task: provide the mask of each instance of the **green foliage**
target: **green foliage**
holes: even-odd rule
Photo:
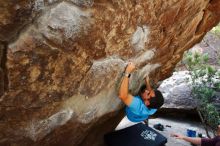
[[[217,127],[213,127],[214,128],[218,127],[217,126],[219,121],[219,114],[214,105],[209,103],[209,105],[208,103],[205,107],[204,105],[204,112],[203,110],[204,114],[205,112],[204,117],[207,121],[207,123],[212,123],[210,124]]]
[[[220,24],[218,24],[218,25],[212,28],[211,32],[215,34],[219,37],[220,37]]]
[[[220,90],[220,81],[216,78],[220,78],[220,72],[216,69],[208,64],[209,57],[208,54],[201,54],[197,52],[191,53],[193,52],[189,52],[185,54],[184,59],[183,61],[189,71],[190,71],[192,84],[192,94],[195,99],[196,99],[197,103],[197,109],[202,115],[203,121],[206,123],[203,123],[207,125],[214,129],[216,128],[219,123],[220,125],[220,116],[216,108],[212,103],[213,100],[216,94],[216,90]]]

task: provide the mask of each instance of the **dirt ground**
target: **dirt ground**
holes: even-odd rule
[[[167,137],[168,141],[169,142],[165,145],[168,146],[192,146],[191,144],[182,140],[179,140],[174,138],[169,135],[172,133],[177,133],[181,134],[186,135],[186,132],[189,127],[191,127],[196,128],[197,134],[200,133],[202,133],[205,137],[206,135],[205,131],[204,129],[200,122],[193,121],[188,119],[183,119],[179,118],[177,119],[173,118],[169,118],[163,117],[165,118],[160,118],[150,119],[149,122],[149,126],[152,127],[153,127],[154,124],[158,124],[159,123],[163,125],[164,125],[165,128],[164,131],[157,131],[166,137]],[[166,127],[166,125],[172,126],[170,127]]]

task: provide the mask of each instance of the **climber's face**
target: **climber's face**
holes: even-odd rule
[[[149,91],[146,89],[141,95],[142,98],[146,106],[150,105],[150,99],[155,97],[155,95],[154,90]]]

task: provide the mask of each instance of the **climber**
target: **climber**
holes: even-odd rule
[[[195,145],[208,146],[220,146],[220,125],[218,125],[217,136],[213,138],[209,139],[210,138],[203,138],[189,137],[179,134],[175,133],[171,134],[171,136],[176,138],[177,139],[185,140],[186,141],[191,143]]]
[[[122,122],[117,126],[115,130],[123,129],[124,128],[138,123],[148,119],[149,116],[154,114],[163,104],[164,103],[164,99],[161,92],[158,90],[153,90],[150,85],[148,75],[145,79],[146,85],[142,85],[137,96],[133,96],[128,92],[129,82],[129,78],[134,70],[135,69],[135,65],[131,62],[129,62],[123,74],[123,77],[119,91],[119,98],[125,103],[126,107],[126,115]]]

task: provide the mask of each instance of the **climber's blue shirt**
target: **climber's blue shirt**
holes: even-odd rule
[[[151,109],[147,107],[146,106],[144,102],[143,101],[140,96],[134,96],[130,105],[126,107],[126,114],[129,120],[133,122],[140,122],[146,120],[144,119],[148,119],[149,116],[154,114],[157,110],[158,109]]]

